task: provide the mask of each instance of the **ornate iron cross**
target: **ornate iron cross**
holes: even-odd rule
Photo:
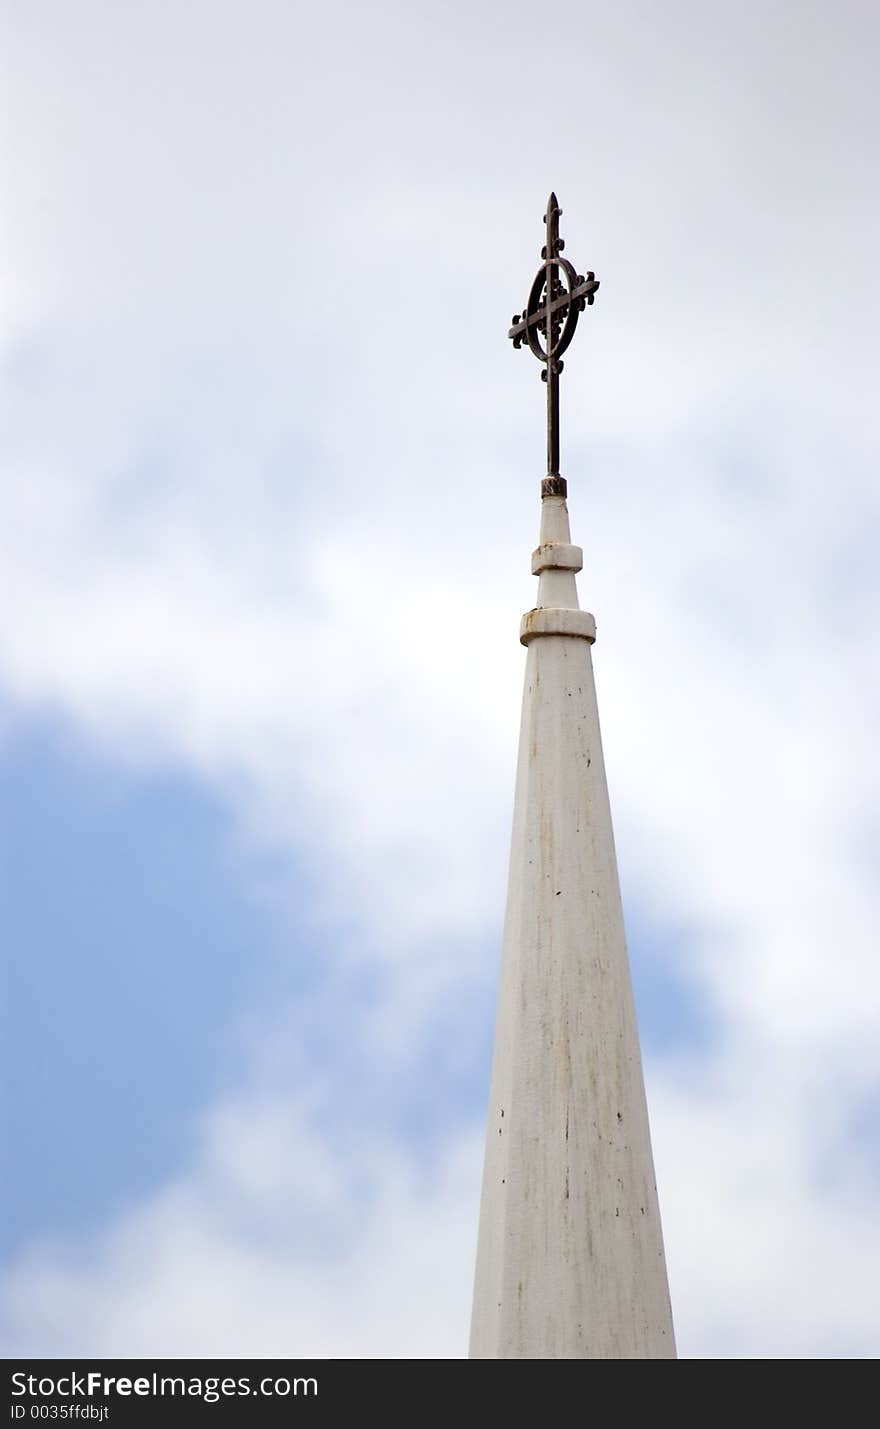
[[[572,340],[580,312],[588,305],[592,305],[599,283],[592,272],[579,276],[573,265],[561,255],[565,245],[558,235],[558,222],[561,212],[556,195],[551,192],[544,218],[546,226],[546,242],[541,255],[543,262],[532,284],[525,311],[514,315],[508,335],[517,349],[526,341],[531,351],[544,365],[541,375],[547,387],[547,482],[558,483],[559,493],[565,495],[565,484],[559,473],[559,375],[563,369],[562,355]]]

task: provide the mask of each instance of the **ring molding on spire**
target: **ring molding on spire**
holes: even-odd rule
[[[583,549],[576,545],[553,541],[541,544],[533,551],[531,559],[532,575],[538,575],[543,571],[549,569],[558,569],[579,572],[583,569]]]
[[[531,640],[539,636],[556,635],[584,639],[591,643],[596,641],[596,626],[594,617],[586,611],[571,609],[538,607],[524,614],[521,621],[520,632],[520,642],[527,646]]]

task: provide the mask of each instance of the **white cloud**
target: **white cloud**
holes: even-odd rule
[[[47,1345],[64,1343],[68,1355],[208,1357],[456,1357],[465,1346],[475,1228],[471,1211],[480,1151],[475,1135],[458,1135],[430,1173],[374,1137],[357,1161],[331,1153],[302,1105],[258,1102],[223,1107],[214,1115],[188,1179],[169,1186],[78,1257],[66,1257],[53,1247],[36,1247],[7,1282],[3,1305],[12,1327],[5,1348],[10,1355],[42,1355]]]

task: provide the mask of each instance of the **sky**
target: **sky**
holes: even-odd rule
[[[573,3],[301,4],[292,0],[178,0],[173,4],[5,0],[4,75],[0,736],[5,1161],[0,1304],[6,1355],[459,1357],[466,1349],[523,663],[518,618],[531,605],[545,421],[537,364],[505,340],[538,266],[547,191],[559,194],[567,256],[601,280],[562,377],[562,454],[574,538],[586,551],[579,598],[598,620],[594,657],[679,1351],[684,1358],[855,1358],[880,1352],[880,1176],[878,622],[876,56],[879,12],[869,3]]]

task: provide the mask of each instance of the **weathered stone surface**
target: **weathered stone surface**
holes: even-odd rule
[[[652,1358],[675,1356],[671,1313],[591,659],[593,620],[578,608],[575,574],[581,553],[571,545],[566,499],[552,494],[542,500],[538,608],[523,618],[522,640],[528,645],[505,928],[486,1147],[470,1352],[474,1358]],[[554,564],[552,546],[559,545],[561,560]]]

